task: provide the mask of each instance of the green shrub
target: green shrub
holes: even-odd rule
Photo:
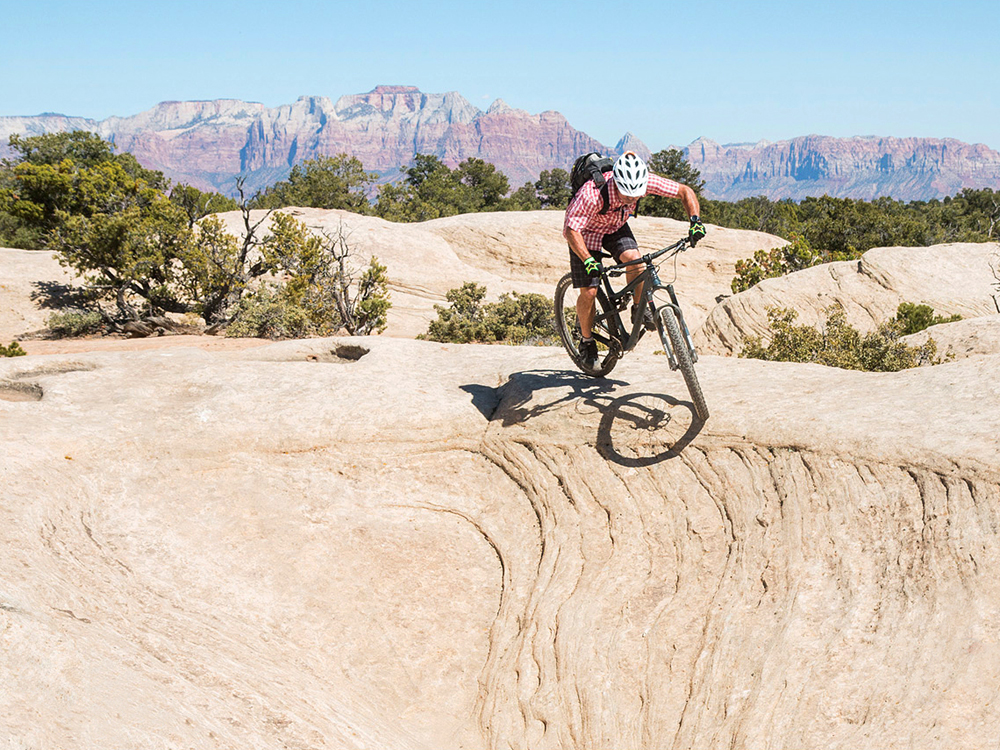
[[[736,264],[736,275],[731,283],[731,288],[734,293],[739,293],[752,287],[764,279],[778,277],[811,266],[821,261],[821,254],[810,247],[805,239],[799,236],[793,236],[792,242],[787,245],[769,250],[759,250],[755,252],[753,258],[740,260]]]
[[[254,218],[244,192],[244,177],[235,181],[240,202],[178,184],[167,197],[168,182],[161,173],[143,169],[131,154],[114,154],[114,147],[94,134],[80,132],[23,138],[12,135],[10,145],[17,158],[0,162],[0,241],[25,244],[44,237],[43,248],[59,253],[60,261],[87,278],[94,306],[105,302],[104,317],[115,328],[148,313],[199,313],[208,325],[230,322],[243,294],[254,289],[269,275],[283,280],[296,306],[306,307],[314,318],[326,307],[335,307],[340,318],[335,327],[343,326],[356,335],[384,329],[389,300],[385,268],[374,261],[357,281],[345,232],[320,238],[291,216],[280,213]],[[306,205],[329,205],[318,200],[335,200],[336,207],[362,210],[368,205],[364,190],[374,176],[363,171],[359,161],[341,155],[294,168],[293,175],[304,180],[297,195],[311,195]],[[238,208],[243,218],[242,238],[232,235],[217,216],[206,214]],[[72,336],[84,321],[57,321]],[[270,235],[264,228],[270,217]]]
[[[351,298],[348,290],[343,283],[337,282],[339,286],[331,294],[340,312],[342,306],[347,315],[341,314],[343,324],[350,334],[356,336],[382,333],[387,328],[388,312],[391,307],[391,299],[389,293],[389,279],[386,266],[380,263],[374,255],[361,275],[355,296]],[[335,299],[340,294],[340,303]]]
[[[24,356],[27,354],[18,342],[14,341],[8,346],[0,345],[0,357],[9,357]]]
[[[862,334],[846,322],[843,310],[828,308],[826,322],[822,329],[794,323],[798,313],[788,308],[768,308],[770,342],[765,346],[759,337],[749,338],[739,356],[764,360],[813,363],[853,370],[891,372],[937,362],[937,348],[933,338],[920,347],[912,347],[899,340],[902,333],[902,324],[895,318],[883,323],[874,332]]]
[[[240,290],[241,298],[236,304],[226,331],[228,336],[278,338],[334,335],[344,329],[351,335],[360,336],[380,333],[386,328],[388,312],[391,307],[387,269],[374,256],[358,277],[347,236],[342,225],[335,234],[313,235],[306,225],[287,214],[276,213],[272,215],[271,233],[259,245],[263,257],[260,265],[274,274],[276,281],[262,284],[254,291]]]
[[[898,306],[895,321],[901,325],[901,335],[909,335],[923,330],[931,326],[943,323],[955,322],[961,320],[962,316],[957,314],[947,317],[934,315],[934,309],[927,305],[904,302]]]
[[[265,286],[255,292],[244,295],[238,304],[235,315],[226,329],[226,337],[244,337],[277,339],[306,337],[312,333],[309,312],[278,289]]]
[[[43,246],[45,241],[43,232],[23,226],[18,219],[5,211],[0,204],[0,246],[5,247],[24,249],[37,249]]]
[[[252,199],[253,208],[280,208],[290,206],[348,210],[357,213],[370,213],[371,207],[366,196],[376,178],[376,173],[366,172],[361,161],[345,153],[334,156],[320,156],[313,160],[306,160],[293,166],[287,180],[278,182],[266,188]]]
[[[476,328],[482,320],[483,313],[481,304],[486,292],[485,287],[473,282],[465,282],[462,287],[449,290],[446,294],[446,300],[450,303],[448,307],[434,305],[438,315],[437,319],[431,322],[426,333],[416,338],[433,341],[456,343],[468,343],[474,340]]]
[[[545,296],[534,293],[514,293],[501,295],[498,302],[485,305],[482,324],[476,339],[487,342],[493,341],[520,344],[540,344],[553,343],[555,339],[553,300]]]
[[[47,318],[46,325],[53,335],[58,338],[76,337],[101,332],[103,317],[97,311],[69,310],[61,312],[54,312]]]
[[[467,281],[462,287],[450,290],[446,296],[450,306],[435,306],[439,317],[430,323],[428,331],[417,338],[450,343],[466,343],[551,344],[557,343],[554,325],[554,310],[552,302],[548,297],[533,293],[521,294],[517,292],[502,294],[497,302],[482,304],[486,291],[484,286]]]
[[[816,265],[835,261],[850,260],[860,257],[861,252],[830,252],[814,249],[805,237],[792,234],[792,241],[787,245],[769,250],[758,250],[751,259],[737,260],[736,267],[737,274],[731,282],[731,288],[734,293],[745,291],[765,279],[778,277]]]

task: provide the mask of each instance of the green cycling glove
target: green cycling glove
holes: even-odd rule
[[[696,246],[697,242],[706,236],[706,229],[699,216],[697,215],[690,216],[689,240],[692,247]]]
[[[589,278],[599,278],[601,274],[601,265],[598,260],[593,257],[588,257],[583,263],[584,268]]]

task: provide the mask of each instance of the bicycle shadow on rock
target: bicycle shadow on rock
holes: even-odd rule
[[[602,457],[624,467],[635,468],[647,467],[679,456],[684,449],[701,431],[705,423],[697,416],[693,404],[665,394],[643,393],[631,393],[615,399],[602,409],[602,418],[598,429],[597,448]]]
[[[572,403],[583,403],[601,409],[601,402],[611,403],[611,392],[617,387],[629,385],[623,381],[591,378],[576,371],[559,370],[513,373],[505,384],[497,389],[479,384],[460,385],[461,390],[471,394],[473,405],[491,422],[495,417],[506,427],[522,423]]]
[[[500,389],[471,383],[460,388],[472,396],[473,405],[490,421],[496,420],[505,427],[521,424],[567,407],[575,407],[577,412],[598,412],[600,416],[595,446],[605,459],[626,467],[644,467],[677,457],[702,429],[705,423],[697,417],[692,403],[664,394],[630,393],[615,397],[614,392],[629,386],[623,380],[595,379],[574,371],[550,371],[516,372]]]

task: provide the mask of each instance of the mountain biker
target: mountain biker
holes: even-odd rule
[[[647,194],[679,198],[690,220],[689,239],[692,246],[705,236],[706,230],[699,217],[700,206],[696,193],[689,187],[651,173],[642,159],[629,150],[616,160],[611,171],[603,173],[607,184],[608,205],[605,209],[600,189],[593,180],[588,180],[571,200],[565,214],[563,234],[569,245],[573,286],[581,290],[577,302],[577,315],[583,340],[580,349],[587,366],[593,367],[598,359],[597,346],[592,334],[596,297],[600,281],[601,265],[595,256],[611,255],[618,264],[640,259],[638,245],[627,222],[634,213],[638,199]],[[642,293],[641,284],[633,292],[632,318],[634,323]],[[642,273],[641,263],[627,267],[626,276],[630,283]],[[652,312],[646,307],[643,323],[647,330],[655,329]]]

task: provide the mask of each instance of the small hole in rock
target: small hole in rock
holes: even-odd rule
[[[36,384],[10,381],[0,382],[0,400],[15,402],[38,401],[42,399],[43,395],[43,391],[41,387]]]
[[[339,358],[354,361],[358,360],[365,355],[369,353],[369,350],[359,345],[347,344],[338,345],[333,349],[333,354]]]

